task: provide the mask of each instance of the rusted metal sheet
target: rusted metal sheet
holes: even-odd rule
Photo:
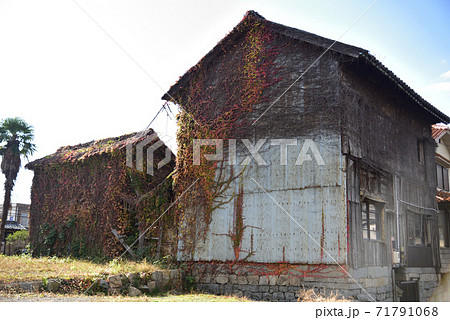
[[[346,213],[344,163],[340,149],[340,139],[338,135],[322,136],[313,139],[326,165],[319,165],[311,153],[311,161],[306,161],[301,165],[295,165],[305,139],[299,137],[297,146],[288,146],[287,165],[280,164],[280,147],[266,143],[260,150],[261,155],[267,163],[267,166],[257,165],[254,160],[246,167],[245,176],[233,186],[235,195],[239,192],[239,183],[243,184],[243,235],[238,259],[257,262],[324,263],[345,263],[347,246],[347,222]],[[205,242],[197,245],[194,260],[217,260],[221,261],[234,260],[236,251],[232,244],[232,238],[236,223],[235,214],[236,207],[234,198],[229,204],[213,213],[212,221]],[[238,151],[238,164],[248,155]],[[235,167],[233,172],[239,172],[243,167]],[[228,197],[234,193],[230,190]]]

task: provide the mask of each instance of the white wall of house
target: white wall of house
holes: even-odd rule
[[[444,136],[439,139],[436,139],[437,145],[436,153],[441,156],[449,160],[450,162],[450,136],[447,132]]]
[[[442,137],[436,140],[437,145],[436,152],[436,163],[441,166],[445,168],[450,168],[450,135],[447,131]],[[448,182],[444,184],[440,181],[444,178],[440,177],[440,172],[441,171],[437,170],[438,180],[437,179],[438,186],[438,190],[450,191],[450,184],[448,181],[450,181],[450,170],[447,170],[446,174],[445,174]],[[436,168],[439,169],[439,167]]]
[[[450,134],[448,130],[439,138],[435,139],[437,144],[436,153],[436,159],[438,180],[438,190],[450,191],[450,147]],[[447,247],[450,245],[449,236],[449,231],[448,213],[446,213],[446,210],[442,210],[438,216],[439,231],[439,235],[441,251],[441,263],[447,267],[448,267],[447,261],[450,256],[447,251],[441,248]],[[440,175],[439,165],[447,169],[447,187],[441,183],[442,179],[438,176]],[[444,207],[441,203],[440,209],[444,209],[445,205]]]

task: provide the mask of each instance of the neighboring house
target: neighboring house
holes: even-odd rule
[[[71,255],[77,257],[119,257],[124,251],[122,240],[129,245],[147,230],[148,232],[140,238],[139,243],[141,254],[144,250],[170,253],[170,243],[176,243],[176,231],[173,227],[173,216],[169,213],[152,229],[146,230],[150,225],[171,202],[171,180],[168,176],[174,168],[175,158],[170,151],[151,129],[145,132],[100,140],[72,146],[62,147],[53,154],[27,164],[26,168],[34,171],[34,176],[31,195],[30,238],[34,255],[48,254],[63,255]],[[131,249],[136,251],[137,245]]]
[[[6,238],[10,234],[20,230],[27,230],[29,227],[29,223],[30,205],[27,204],[13,203],[10,208],[7,219],[5,228],[6,232],[5,231]],[[3,205],[0,205],[0,212],[2,211]]]
[[[439,243],[435,204],[436,182],[435,143],[431,136],[431,125],[440,122],[448,123],[450,119],[422,98],[366,50],[341,43],[266,20],[251,10],[240,23],[204,57],[172,86],[162,99],[180,104],[181,110],[176,182],[186,187],[177,189],[181,202],[189,206],[182,211],[178,259],[187,261],[191,272],[202,289],[218,293],[242,294],[261,300],[294,300],[300,287],[334,290],[362,301],[426,301],[439,283]],[[216,198],[205,195],[202,183],[208,183],[205,156],[201,157],[201,166],[195,167],[192,142],[194,138],[233,139],[222,143],[226,161],[217,163],[216,180],[226,171],[231,187],[220,195],[226,200],[214,208]],[[205,154],[215,153],[211,146]]]
[[[439,209],[438,218],[438,227],[441,264],[441,274],[450,273],[450,192],[449,179],[450,157],[450,129],[448,125],[442,124],[438,124],[432,126],[432,137],[437,142],[436,157],[437,187],[437,193],[436,197]]]

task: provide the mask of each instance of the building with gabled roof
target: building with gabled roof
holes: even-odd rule
[[[423,301],[428,299],[439,282],[440,257],[437,232],[435,196],[436,190],[435,143],[431,135],[431,125],[440,122],[448,123],[450,119],[420,96],[366,50],[328,39],[267,20],[251,10],[237,26],[168,90],[162,99],[176,103],[181,107],[176,183],[183,209],[177,258],[188,263],[201,288],[210,291],[242,294],[260,300],[295,300],[300,287],[339,291],[360,301]],[[215,150],[208,146],[201,150],[199,139],[212,139]],[[202,156],[216,152],[215,162]]]
[[[170,174],[174,168],[175,158],[153,130],[93,141],[73,146],[61,147],[53,154],[27,164],[26,168],[34,171],[34,175],[31,196],[30,233],[31,244],[34,255],[71,255],[77,257],[118,257],[126,251],[120,242],[136,245],[131,249],[135,251],[139,242],[141,252],[146,251],[156,254],[157,245],[161,253],[171,253],[171,246],[176,246],[176,229],[170,212],[153,228],[146,230],[150,225],[169,205],[172,200]]]

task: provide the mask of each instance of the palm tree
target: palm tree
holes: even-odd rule
[[[7,216],[11,203],[11,195],[21,164],[21,156],[25,156],[27,159],[35,150],[35,146],[32,142],[34,138],[33,127],[27,124],[23,119],[17,117],[4,119],[0,124],[0,156],[2,156],[1,169],[6,178],[5,183],[5,195],[3,204],[0,228],[0,242],[2,249],[1,253],[3,254],[5,237],[5,227]]]

